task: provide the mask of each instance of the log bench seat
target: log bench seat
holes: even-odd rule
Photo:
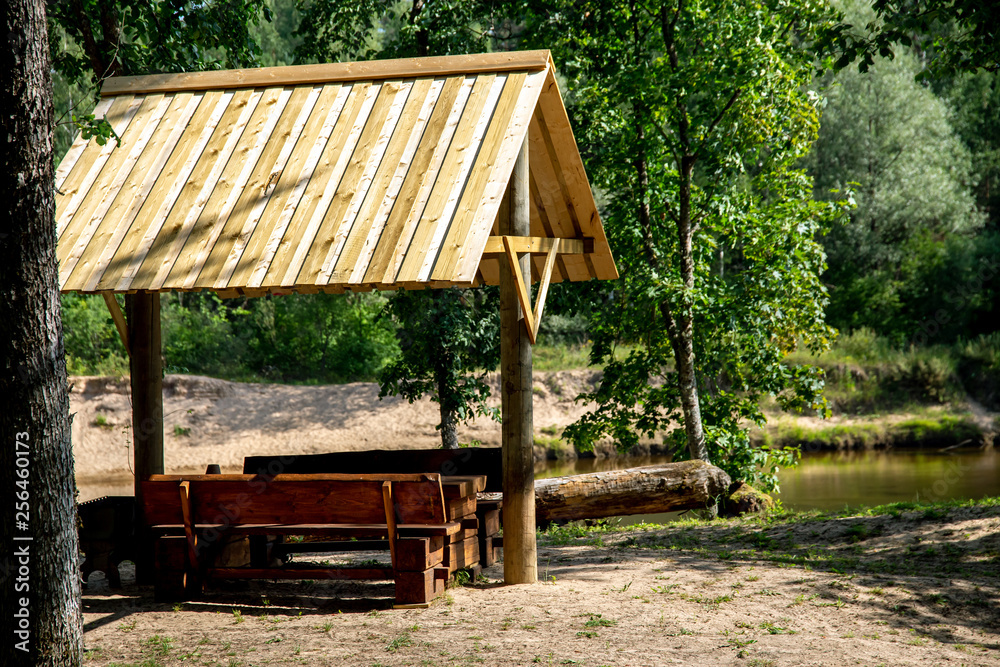
[[[361,579],[394,580],[396,606],[425,605],[443,592],[449,575],[479,554],[466,554],[460,547],[466,543],[478,546],[477,521],[449,521],[441,476],[435,473],[370,475],[356,474],[206,475],[152,475],[142,483],[142,512],[155,538],[155,587],[157,600],[180,600],[198,596],[207,582],[219,579]],[[388,548],[392,566],[337,567],[298,563],[263,567],[259,561],[251,564],[247,537],[260,535],[320,539],[347,545],[363,539],[368,546]]]

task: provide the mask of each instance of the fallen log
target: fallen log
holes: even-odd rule
[[[731,481],[724,471],[703,461],[696,460],[674,463],[535,480],[536,518],[538,522],[559,520],[592,519],[635,514],[657,513],[704,508],[712,505],[726,493]]]

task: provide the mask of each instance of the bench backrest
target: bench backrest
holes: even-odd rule
[[[142,483],[144,516],[148,525],[184,524],[180,498],[180,482],[188,482],[193,524],[386,524],[383,490],[384,483],[390,481],[396,524],[439,524],[445,522],[445,509],[440,478],[437,474],[400,475],[288,474],[273,476],[249,475],[154,475]]]
[[[315,473],[340,473],[353,474],[366,473],[393,474],[427,472],[446,476],[465,475],[486,475],[486,491],[502,492],[502,450],[498,448],[480,447],[480,448],[405,450],[374,450],[288,456],[259,456],[245,457],[243,472],[248,474]]]

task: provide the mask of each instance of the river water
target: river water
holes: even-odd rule
[[[976,499],[1000,495],[1000,450],[969,449],[933,450],[902,450],[820,453],[805,454],[797,467],[779,471],[781,490],[778,497],[785,508],[800,510],[814,509],[831,510],[904,501],[936,501],[958,499]],[[536,467],[536,477],[549,477],[664,463],[670,461],[666,456],[608,459],[582,459],[571,462],[550,461]],[[677,515],[672,513],[660,515],[638,515],[628,518],[627,522],[661,522]]]

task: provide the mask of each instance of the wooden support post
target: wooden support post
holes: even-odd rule
[[[131,433],[134,455],[135,492],[137,512],[136,519],[137,552],[136,574],[138,583],[151,583],[153,573],[153,547],[141,509],[143,507],[141,481],[150,475],[164,473],[162,382],[160,315],[160,297],[158,293],[138,292],[126,296],[126,304],[130,357],[130,375],[133,416]]]
[[[537,580],[537,563],[535,521],[532,398],[532,352],[529,333],[519,301],[515,272],[503,261],[500,276],[502,432],[503,472],[504,577],[506,584],[533,583]],[[520,150],[500,213],[500,235],[530,236],[529,179],[528,144],[526,140]],[[521,273],[530,281],[530,255],[520,260]]]

